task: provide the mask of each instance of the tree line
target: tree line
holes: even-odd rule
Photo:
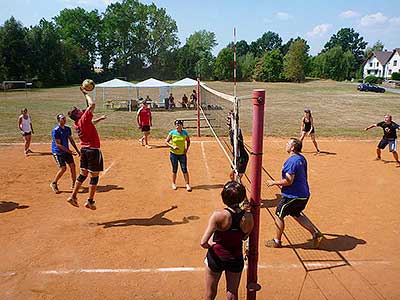
[[[177,36],[178,30],[176,23],[167,13],[164,8],[159,8],[154,4],[147,5],[135,0],[126,0],[110,4],[102,14],[95,10],[87,11],[82,8],[64,9],[50,21],[41,19],[38,25],[27,28],[12,16],[0,28],[0,80],[35,80],[38,86],[51,86],[78,83],[85,78],[93,78],[97,82],[116,77],[123,77],[129,80],[139,80],[153,76],[165,80],[200,76],[204,80],[233,80],[233,60],[234,44],[230,43],[215,56],[211,53],[217,44],[215,33],[203,30],[195,32],[186,39],[185,44],[181,46]],[[379,41],[371,48],[366,48],[367,44],[360,35],[351,28],[342,28],[332,36],[318,55],[312,57],[309,53],[309,47],[305,39],[298,37],[284,43],[281,37],[276,33],[268,31],[255,41],[249,42],[242,40],[236,43],[237,63],[237,80],[276,81],[288,81],[299,82],[304,81],[306,76],[338,80],[342,80],[361,77],[361,65],[370,51],[383,49],[383,44]],[[96,62],[101,63],[102,73],[94,72],[94,66]]]

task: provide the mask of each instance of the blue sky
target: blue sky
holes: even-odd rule
[[[196,31],[204,29],[216,33],[218,45],[212,53],[216,54],[233,39],[233,28],[236,27],[237,33],[237,40],[245,40],[249,43],[255,40],[268,31],[276,32],[281,36],[284,42],[293,37],[301,36],[307,40],[311,48],[310,52],[313,56],[318,53],[333,34],[343,27],[351,27],[361,34],[371,47],[378,40],[382,41],[386,49],[400,48],[400,0],[382,0],[378,1],[366,0],[337,0],[333,1],[323,0],[283,0],[277,1],[245,0],[188,0],[184,1],[172,0],[156,0],[152,1],[142,0],[143,3],[154,3],[159,7],[165,8],[168,14],[177,22],[180,41],[184,44],[188,36]],[[117,0],[0,0],[0,24],[12,16],[22,22],[24,26],[36,25],[42,17],[49,20],[58,14],[63,8],[73,8],[79,6],[87,10],[97,9],[102,13],[108,5]]]

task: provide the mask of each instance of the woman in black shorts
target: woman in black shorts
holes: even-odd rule
[[[254,226],[254,221],[251,213],[241,209],[240,205],[246,198],[246,191],[243,185],[234,181],[230,181],[224,185],[221,195],[223,202],[227,207],[222,210],[216,210],[209,219],[207,227],[201,240],[201,246],[208,250],[205,260],[206,268],[206,299],[215,299],[217,293],[218,283],[221,277],[223,271],[225,271],[227,295],[227,299],[238,299],[238,289],[240,282],[241,275],[244,265],[244,261],[242,247],[242,241],[247,238]]]
[[[306,135],[309,135],[318,153],[320,152],[318,145],[315,138],[315,134],[314,121],[310,109],[305,109],[304,112],[304,116],[301,121],[301,131],[300,142],[301,140],[302,142]]]

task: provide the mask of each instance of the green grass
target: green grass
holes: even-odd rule
[[[300,128],[300,122],[305,107],[310,108],[313,112],[317,136],[335,137],[374,138],[382,135],[381,130],[375,129],[366,133],[362,129],[370,124],[383,120],[384,114],[389,113],[393,115],[394,122],[400,122],[400,95],[389,93],[382,94],[358,92],[354,84],[329,81],[311,81],[302,84],[288,83],[270,83],[248,82],[238,83],[238,96],[250,95],[253,89],[265,89],[267,93],[267,99],[265,107],[265,134],[275,136],[298,136]],[[17,128],[17,119],[22,108],[27,107],[31,115],[35,131],[32,141],[49,141],[51,137],[51,128],[56,125],[55,116],[59,113],[65,113],[73,106],[84,107],[84,99],[77,86],[60,88],[31,90],[27,92],[19,91],[0,93],[0,143],[22,141],[21,137]],[[120,110],[104,110],[100,91],[98,91],[98,102],[95,115],[107,114],[108,118],[97,126],[102,139],[113,139],[136,138],[140,137],[140,132],[136,127],[136,113]],[[164,138],[173,127],[173,121],[177,118],[191,118],[196,116],[195,111],[178,110],[174,111],[154,111],[152,136]],[[243,100],[241,104],[241,125],[245,134],[249,135],[251,129],[252,111],[251,100]],[[219,91],[232,94],[234,89],[232,83],[218,82],[206,82],[209,86]],[[126,90],[115,89],[107,92],[106,98],[119,99],[125,99],[128,95]],[[176,100],[181,98],[183,92],[190,96],[191,88],[174,88],[173,92]],[[151,98],[156,99],[159,93],[158,89],[144,89],[140,91],[143,97],[149,94]],[[72,127],[72,121],[68,119],[68,124]]]

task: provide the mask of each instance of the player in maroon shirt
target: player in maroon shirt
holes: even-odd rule
[[[71,196],[67,200],[70,204],[76,207],[79,207],[77,200],[77,194],[82,184],[90,174],[89,196],[84,206],[87,208],[94,210],[96,209],[94,198],[99,178],[99,172],[103,171],[103,159],[100,147],[100,140],[95,125],[102,120],[107,119],[104,115],[97,119],[93,120],[93,114],[95,107],[95,103],[82,86],[81,90],[84,95],[88,105],[87,109],[83,111],[75,107],[70,111],[68,112],[68,116],[75,122],[74,127],[81,142],[80,174],[76,180],[75,186]]]

